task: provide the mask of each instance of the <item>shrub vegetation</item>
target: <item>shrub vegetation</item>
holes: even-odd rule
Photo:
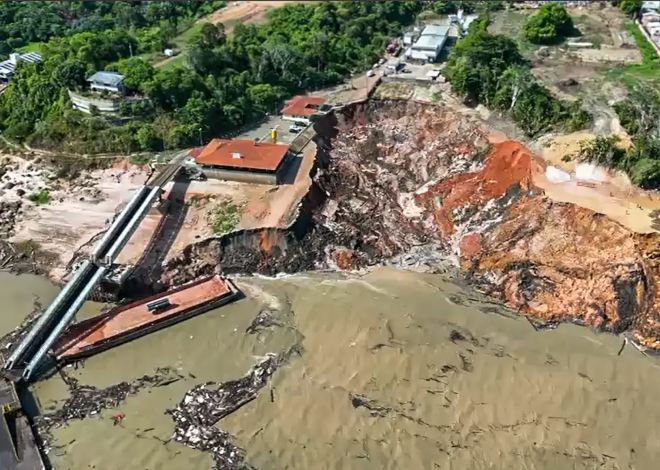
[[[445,74],[451,83],[452,91],[465,96],[467,101],[475,104],[481,103],[490,108],[497,109],[510,113],[513,119],[528,136],[533,136],[551,129],[574,131],[588,127],[591,121],[591,115],[582,109],[581,102],[567,102],[553,97],[544,86],[537,82],[531,72],[529,63],[523,58],[515,41],[503,35],[494,35],[487,32],[488,21],[485,17],[472,22],[467,36],[459,41],[451,51]]]
[[[574,27],[572,19],[566,10],[564,6],[554,3],[545,3],[536,14],[528,18],[524,25],[523,30],[525,37],[531,42],[535,44],[554,44],[561,41],[563,38],[572,34]]]

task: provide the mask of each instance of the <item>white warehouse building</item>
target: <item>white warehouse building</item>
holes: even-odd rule
[[[427,25],[423,30],[419,38],[406,52],[406,58],[411,61],[418,62],[436,62],[447,40],[449,30],[448,26]]]

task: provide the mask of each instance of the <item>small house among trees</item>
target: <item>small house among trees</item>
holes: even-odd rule
[[[105,91],[122,95],[124,92],[124,76],[116,72],[102,71],[95,73],[86,80],[90,86],[91,91],[101,92]]]

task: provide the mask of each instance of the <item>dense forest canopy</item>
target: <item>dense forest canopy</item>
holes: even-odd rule
[[[271,11],[267,23],[261,26],[237,24],[231,35],[226,35],[223,24],[204,23],[188,41],[185,67],[154,69],[140,54],[166,45],[162,43],[153,44],[155,35],[145,33],[153,29],[167,32],[164,41],[177,32],[177,21],[196,17],[222,3],[174,2],[115,2],[29,3],[30,7],[9,7],[1,10],[7,19],[0,23],[5,32],[23,21],[33,24],[31,33],[7,35],[24,43],[35,40],[43,41],[43,63],[31,64],[20,62],[15,75],[0,101],[0,124],[7,137],[45,148],[61,148],[80,153],[158,150],[189,145],[198,140],[200,129],[206,137],[217,135],[261,118],[265,113],[274,111],[282,99],[296,92],[336,84],[352,71],[366,68],[380,57],[390,38],[401,33],[404,26],[410,24],[424,7],[432,8],[433,3],[391,2],[328,2],[300,5],[292,4]],[[151,103],[121,107],[127,121],[120,125],[102,116],[88,116],[71,109],[67,89],[84,89],[86,76],[97,70],[117,70],[123,73],[130,92],[148,97]],[[41,6],[45,12],[38,19],[34,16]]]
[[[172,37],[180,21],[199,17],[224,6],[227,2],[206,2],[188,1],[166,2],[129,2],[84,1],[80,2],[0,2],[0,55],[8,53],[31,42],[45,42],[54,37],[61,37],[80,32],[97,32],[115,29],[132,30],[137,36],[165,36],[165,40]]]

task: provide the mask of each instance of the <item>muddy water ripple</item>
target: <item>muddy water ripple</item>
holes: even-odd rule
[[[660,450],[659,412],[654,393],[660,386],[659,363],[628,346],[617,356],[622,339],[566,324],[553,331],[536,332],[524,318],[439,277],[382,269],[358,278],[318,274],[278,279],[251,278],[237,281],[247,298],[89,359],[79,369],[67,368],[67,373],[82,383],[103,387],[149,374],[159,367],[174,367],[184,379],[162,387],[143,389],[117,407],[53,431],[59,447],[50,454],[56,469],[211,469],[211,456],[170,440],[174,424],[164,410],[175,407],[189,389],[206,381],[220,382],[242,377],[261,356],[296,346],[299,353],[278,370],[256,399],[221,421],[217,426],[235,436],[235,444],[246,451],[246,462],[258,469],[409,469],[413,468],[470,469],[653,469]],[[8,301],[0,319],[1,333],[11,329],[31,308],[34,293],[45,303],[55,296],[56,288],[37,277],[1,275],[0,292]],[[33,387],[44,410],[57,410],[69,392],[58,375]],[[259,312],[267,312],[265,325],[249,328]],[[118,425],[111,417],[119,412],[126,416]],[[90,303],[86,308],[95,311],[99,306]]]

